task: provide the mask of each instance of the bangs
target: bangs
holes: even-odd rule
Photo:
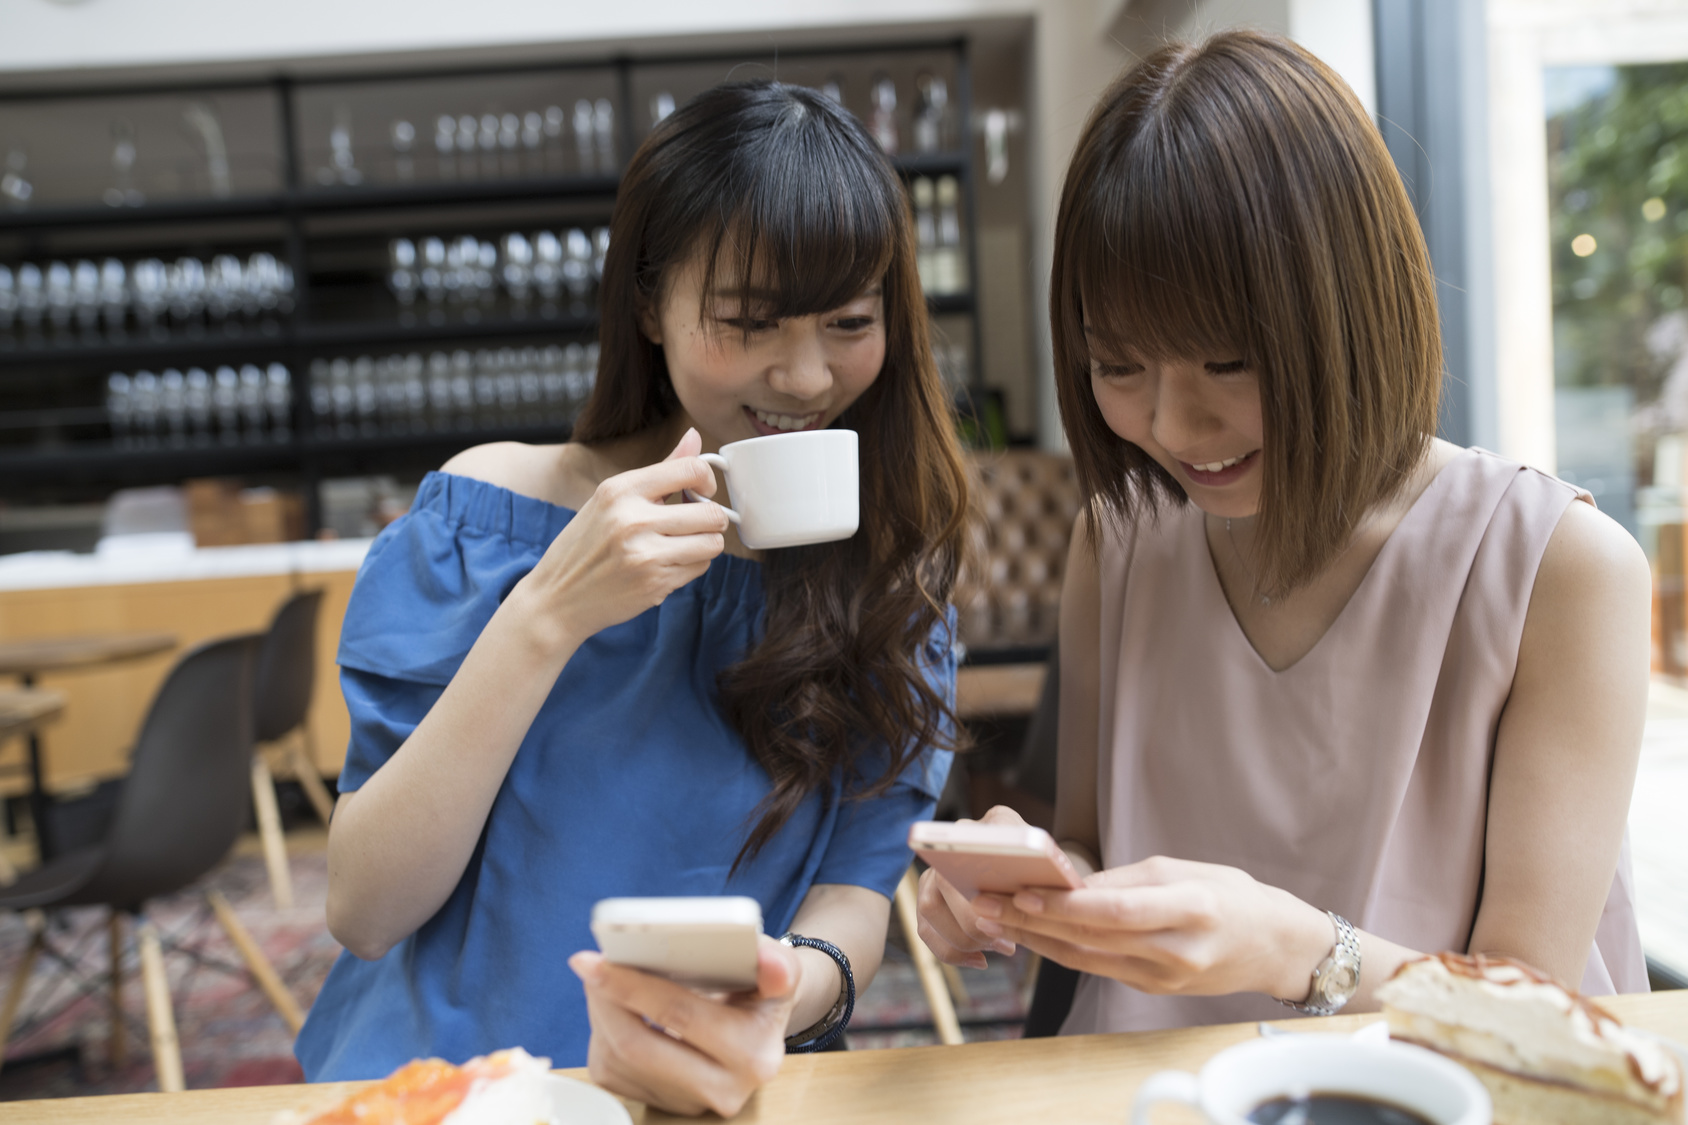
[[[880,175],[863,175],[864,152],[823,124],[803,101],[792,101],[775,127],[761,134],[742,154],[726,198],[736,202],[719,213],[713,230],[702,231],[699,242],[705,254],[703,293],[706,302],[721,291],[736,290],[747,313],[754,304],[757,315],[777,318],[820,314],[844,305],[884,278],[892,261],[903,219],[901,186],[887,165]]]
[[[1190,136],[1190,124],[1161,118],[1142,130],[1116,153],[1104,157],[1109,174],[1087,177],[1086,190],[1073,201],[1068,257],[1057,265],[1083,307],[1062,309],[1062,325],[1079,356],[1100,348],[1098,357],[1155,360],[1226,357],[1259,362],[1245,250],[1250,241],[1249,226],[1220,155],[1223,147],[1207,137]]]

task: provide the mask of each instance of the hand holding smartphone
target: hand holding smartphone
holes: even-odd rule
[[[1045,830],[1029,826],[925,821],[912,824],[907,843],[927,863],[970,900],[982,892],[1010,895],[1020,890],[1038,887],[1078,890],[1084,885],[1065,854]]]
[[[758,942],[763,923],[758,901],[744,896],[660,897],[603,899],[594,906],[590,926],[600,950],[610,963],[641,969],[701,990],[733,992],[754,990],[757,986]]]

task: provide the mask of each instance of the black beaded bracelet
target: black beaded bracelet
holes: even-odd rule
[[[815,1024],[785,1039],[786,1052],[791,1053],[811,1053],[827,1050],[843,1036],[853,1012],[857,992],[848,956],[835,945],[824,940],[788,932],[779,939],[781,943],[794,948],[812,948],[825,954],[835,962],[839,970],[842,983],[838,999],[830,1011]]]

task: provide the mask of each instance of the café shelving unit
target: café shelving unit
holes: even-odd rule
[[[946,147],[892,158],[904,178],[954,176],[959,184],[966,290],[928,299],[935,317],[965,320],[970,363],[963,387],[977,387],[979,346],[970,83],[966,42],[946,40],[780,52],[777,61],[748,52],[613,58],[594,61],[301,77],[285,73],[244,81],[0,91],[0,159],[6,155],[6,126],[43,107],[92,120],[136,103],[183,104],[221,96],[246,108],[247,128],[228,128],[230,151],[246,143],[232,178],[260,185],[215,198],[206,190],[111,207],[97,200],[0,211],[0,264],[219,253],[230,247],[264,248],[292,267],[293,311],[251,324],[202,324],[162,331],[0,330],[0,502],[99,498],[118,487],[177,482],[189,476],[233,475],[301,490],[312,531],[318,525],[317,484],[330,477],[380,473],[418,475],[464,446],[490,440],[555,441],[568,430],[554,421],[486,428],[319,435],[312,411],[311,362],[328,357],[591,341],[597,318],[592,307],[543,306],[477,315],[430,313],[428,304],[401,308],[384,287],[385,243],[401,235],[607,224],[623,163],[650,125],[649,94],[660,89],[680,102],[718,80],[767,74],[810,85],[845,77],[845,105],[865,117],[870,73],[898,74],[901,133],[909,138],[915,69],[942,69],[951,90]],[[578,167],[488,178],[400,182],[371,168],[369,182],[322,184],[323,108],[390,116],[409,96],[424,104],[444,89],[479,114],[474,98],[501,85],[518,90],[550,89],[557,105],[569,105],[578,89],[614,105],[614,162],[610,169]],[[104,387],[109,372],[280,362],[292,375],[291,424],[284,439],[244,444],[119,446],[105,418]],[[433,160],[429,117],[416,116],[415,160]],[[267,103],[268,123],[253,116]],[[98,136],[82,148],[105,149]]]

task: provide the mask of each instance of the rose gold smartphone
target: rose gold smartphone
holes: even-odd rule
[[[1083,884],[1067,857],[1045,830],[1029,826],[1000,825],[927,821],[912,824],[908,839],[909,846],[970,900],[981,892],[1008,894],[1035,887],[1079,889]]]

